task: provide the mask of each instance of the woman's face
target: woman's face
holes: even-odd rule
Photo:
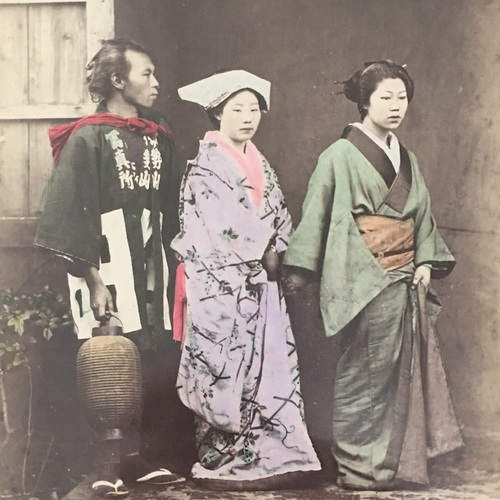
[[[366,115],[363,122],[366,126],[378,135],[386,136],[388,132],[398,128],[405,116],[408,106],[408,101],[406,87],[403,81],[398,78],[388,78],[381,81],[371,95]]]
[[[252,138],[257,130],[261,117],[261,112],[258,99],[254,93],[248,90],[244,90],[229,98],[222,111],[217,117],[220,121],[220,132],[230,139],[230,140],[237,149],[244,150],[245,143]]]

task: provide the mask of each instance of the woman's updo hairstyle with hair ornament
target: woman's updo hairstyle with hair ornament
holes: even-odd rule
[[[127,78],[130,72],[130,64],[126,56],[126,51],[132,51],[144,54],[149,57],[149,55],[143,46],[133,41],[122,38],[103,40],[101,48],[87,65],[86,68],[89,73],[86,79],[91,97],[93,102],[99,102],[111,98],[115,88],[112,81],[112,76],[115,75],[123,79]]]
[[[343,91],[335,94],[342,93],[350,100],[357,104],[361,119],[365,118],[371,95],[376,89],[380,82],[386,79],[400,79],[404,82],[407,92],[408,102],[412,101],[414,94],[414,83],[404,66],[399,65],[390,60],[385,60],[374,62],[368,62],[364,64],[364,69],[356,71],[349,79],[343,82],[336,82],[344,85]]]

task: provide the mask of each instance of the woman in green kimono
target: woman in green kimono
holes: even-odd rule
[[[402,146],[393,132],[401,125],[414,92],[414,83],[405,69],[390,60],[367,64],[344,83],[344,95],[358,106],[362,122],[349,125],[339,139],[322,153],[309,183],[301,222],[291,239],[284,261],[288,271],[284,288],[291,294],[316,277],[321,280],[320,303],[326,334],[332,336],[342,332],[342,349],[334,385],[333,454],[338,466],[338,484],[348,489],[385,489],[405,485],[428,485],[427,459],[463,445],[451,403],[437,343],[432,327],[439,309],[439,301],[430,286],[430,279],[445,277],[454,268],[454,259],[439,234],[430,207],[429,195],[414,155]]]

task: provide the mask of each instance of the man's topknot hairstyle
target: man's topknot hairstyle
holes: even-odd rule
[[[115,74],[122,78],[127,78],[130,71],[130,65],[126,57],[126,51],[132,51],[144,54],[150,56],[143,46],[134,41],[122,38],[102,40],[102,47],[95,55],[87,65],[87,69],[89,73],[87,77],[87,82],[92,101],[97,102],[108,99],[113,95],[114,88],[111,77]]]

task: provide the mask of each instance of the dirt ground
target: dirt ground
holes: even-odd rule
[[[0,499],[25,500],[88,500],[93,498],[89,487],[93,478],[87,474],[93,469],[95,434],[87,425],[76,395],[75,359],[79,344],[65,336],[51,340],[40,354],[40,363],[33,371],[34,380],[29,453],[26,453],[26,429],[21,426],[6,440],[0,427],[0,495]],[[500,433],[480,436],[466,436],[465,450],[434,460],[428,468],[432,487],[424,491],[362,492],[344,492],[335,485],[335,476],[328,440],[331,430],[330,417],[331,413],[327,369],[332,370],[333,347],[325,343],[320,352],[326,358],[313,365],[305,365],[303,372],[303,391],[310,434],[325,471],[313,488],[271,492],[212,492],[198,488],[188,480],[185,484],[163,488],[150,488],[132,489],[129,498],[139,500],[213,500],[218,499],[251,500],[290,500],[294,499],[319,500],[353,499],[465,500],[500,499]],[[143,363],[150,388],[145,395],[143,448],[146,456],[153,462],[188,476],[190,467],[196,459],[191,415],[180,405],[172,392],[176,361],[169,353],[176,352],[170,345],[165,344]],[[311,345],[303,341],[301,353],[307,356]],[[23,422],[30,415],[24,410]]]
[[[166,488],[154,487],[144,487],[132,490],[129,498],[136,500],[224,500],[297,500],[301,499],[308,500],[475,500],[500,499],[499,441],[491,437],[467,438],[465,449],[461,452],[438,459],[431,463],[429,472],[432,486],[424,491],[358,492],[346,492],[335,486],[333,478],[323,477],[314,488],[300,489],[285,491],[253,492],[216,492],[199,489],[190,482]],[[63,500],[88,500],[92,497],[90,493],[91,476],[65,496]]]

